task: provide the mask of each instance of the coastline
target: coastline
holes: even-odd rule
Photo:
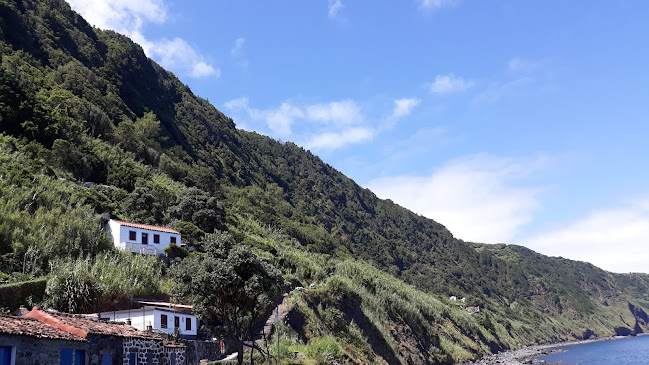
[[[491,355],[478,360],[460,363],[463,365],[489,365],[493,364],[506,365],[517,365],[536,364],[533,360],[541,356],[557,352],[555,348],[560,347],[583,344],[597,342],[617,340],[628,338],[632,336],[612,336],[610,337],[605,337],[582,340],[569,341],[556,343],[530,346],[514,350],[510,350]],[[647,336],[648,334],[639,334],[636,336]]]

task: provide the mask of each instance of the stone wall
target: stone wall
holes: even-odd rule
[[[87,339],[89,343],[87,354],[87,360],[86,365],[102,365],[103,356],[110,356],[111,361],[111,365],[123,365],[123,342],[124,338],[115,336],[99,335],[88,334]]]
[[[182,347],[164,347],[164,356],[160,360],[160,365],[188,365],[192,363],[186,362],[186,348]]]
[[[29,336],[0,334],[0,343],[3,346],[11,346],[15,348],[15,365],[59,365],[61,350],[63,349],[84,350],[86,353],[86,361],[88,352],[88,342],[69,341],[46,339],[41,339]]]
[[[15,365],[60,365],[61,353],[63,349],[84,350],[85,365],[102,365],[104,356],[110,356],[111,365],[130,365],[131,354],[136,357],[138,365],[187,365],[192,363],[186,361],[186,347],[164,347],[163,341],[100,335],[88,335],[87,342],[57,340],[19,335],[0,334],[0,345],[15,347]]]
[[[211,361],[217,360],[223,357],[223,355],[220,350],[220,342],[203,341],[191,340],[183,341],[187,347],[186,351],[187,365],[198,365],[202,359],[207,359]]]
[[[137,363],[144,365],[186,365],[185,358],[185,347],[164,347],[162,341],[156,340],[151,340],[136,338],[123,338],[123,365],[130,365],[130,361],[133,357],[137,358]]]

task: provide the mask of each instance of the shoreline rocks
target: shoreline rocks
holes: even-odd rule
[[[627,336],[613,336],[611,337],[597,338],[585,340],[563,342],[559,343],[531,346],[515,350],[506,351],[491,355],[478,360],[460,363],[460,365],[517,365],[540,364],[546,364],[545,361],[537,359],[538,357],[553,353],[559,352],[558,347],[568,346],[596,342],[622,339]]]

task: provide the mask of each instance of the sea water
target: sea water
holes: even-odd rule
[[[537,358],[552,364],[560,362],[566,365],[649,365],[649,336],[640,336],[636,337],[626,338],[621,339],[558,347],[562,352],[544,356]]]

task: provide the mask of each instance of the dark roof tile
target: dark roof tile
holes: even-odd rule
[[[4,315],[0,315],[0,333],[15,335],[20,335],[46,339],[77,341],[85,341],[85,339],[81,337],[58,328],[46,324],[35,319]]]

